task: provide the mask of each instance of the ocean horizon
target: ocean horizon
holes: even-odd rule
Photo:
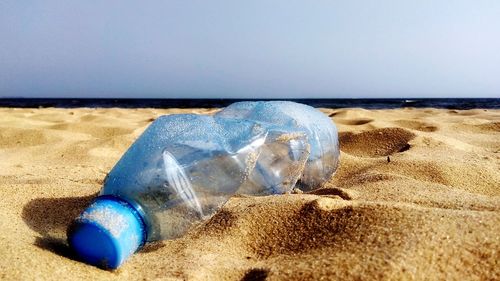
[[[60,108],[78,108],[82,107],[91,108],[194,108],[217,108],[224,107],[232,103],[240,101],[267,100],[288,100],[310,105],[314,107],[338,108],[392,109],[401,108],[433,108],[456,109],[472,109],[476,108],[493,109],[500,109],[500,98],[395,98],[379,99],[381,98],[341,99],[164,99],[152,98],[148,99],[126,98],[0,98],[0,107],[39,108],[51,107]]]

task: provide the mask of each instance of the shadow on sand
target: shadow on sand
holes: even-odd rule
[[[33,230],[41,235],[35,239],[34,245],[38,247],[52,252],[61,256],[76,260],[69,247],[66,241],[66,232],[67,228],[73,219],[77,217],[92,200],[97,194],[81,197],[51,198],[40,198],[34,199],[27,203],[23,208],[22,217],[25,223]]]

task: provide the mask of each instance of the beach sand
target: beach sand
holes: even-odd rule
[[[215,216],[180,239],[150,244],[115,271],[107,271],[75,261],[65,242],[65,232],[69,223],[86,206],[99,190],[106,174],[129,146],[154,119],[163,114],[194,112],[211,114],[216,109],[60,109],[48,108],[34,109],[0,108],[0,280],[108,279],[113,280],[160,279],[169,280],[294,280],[319,279],[368,280],[378,279],[393,280],[500,280],[500,110],[397,109],[393,110],[321,109],[324,113],[331,116],[339,128],[341,147],[341,165],[335,176],[322,189],[309,194],[295,194],[260,197],[242,196],[233,197]]]

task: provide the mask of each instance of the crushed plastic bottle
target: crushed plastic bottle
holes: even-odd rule
[[[234,194],[268,195],[286,193],[297,187],[305,191],[320,187],[333,175],[339,164],[339,149],[337,129],[329,117],[309,106],[288,101],[269,101],[265,102],[237,102],[212,116],[191,114],[165,115],[154,121],[127,151],[107,176],[99,196],[72,224],[68,230],[68,242],[80,258],[87,263],[110,269],[117,268],[132,254],[148,242],[179,237],[193,225],[202,222],[211,216]]]

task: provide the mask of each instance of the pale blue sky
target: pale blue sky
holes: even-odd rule
[[[51,97],[83,97],[228,98],[316,98],[377,97],[500,97],[500,0],[400,1],[162,1],[31,1],[8,0],[0,2],[0,96]]]

